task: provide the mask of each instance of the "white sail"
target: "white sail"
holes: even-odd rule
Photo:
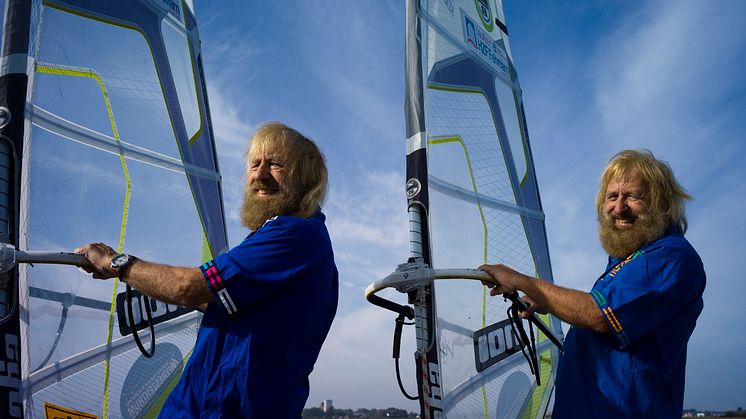
[[[12,166],[19,174],[17,192],[11,202],[19,210],[9,218],[8,241],[22,250],[70,250],[90,241],[100,241],[142,258],[178,265],[195,266],[227,248],[220,182],[202,74],[198,35],[193,13],[188,3],[168,1],[94,2],[72,0],[35,2],[8,1],[4,23],[5,32],[28,30],[24,75],[27,88],[22,109],[13,116],[23,122],[22,136],[15,135],[16,148]],[[22,264],[10,276],[9,301],[16,306],[19,318],[6,317],[18,325],[19,386],[0,388],[0,401],[7,397],[9,409],[1,408],[0,416],[50,417],[63,414],[85,417],[138,417],[154,415],[179,376],[194,343],[201,314],[184,308],[150,301],[156,339],[155,355],[146,359],[134,345],[131,326],[145,327],[145,300],[135,293],[133,319],[129,319],[123,304],[125,285],[118,281],[92,281],[89,276],[68,266]],[[28,9],[28,20],[7,11]],[[151,339],[146,328],[138,333],[146,343]],[[12,56],[4,55],[4,62],[12,62]]]
[[[517,76],[511,56],[501,2],[492,0],[449,0],[443,1],[409,0],[407,16],[407,196],[409,200],[412,263],[400,267],[396,274],[370,286],[367,292],[370,301],[406,315],[408,309],[379,301],[374,293],[379,289],[392,286],[408,293],[413,304],[417,331],[417,378],[422,417],[540,418],[544,416],[553,386],[558,353],[557,347],[543,332],[536,335],[538,373],[523,354],[530,344],[519,340],[507,316],[512,301],[490,297],[480,281],[486,278],[477,272],[455,268],[474,268],[485,263],[501,263],[551,282],[552,277],[542,211]],[[539,316],[549,335],[561,336],[559,321],[551,316]]]

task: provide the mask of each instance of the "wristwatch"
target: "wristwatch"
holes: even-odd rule
[[[110,265],[110,267],[114,272],[120,279],[125,269],[138,259],[130,254],[121,253],[112,258]]]

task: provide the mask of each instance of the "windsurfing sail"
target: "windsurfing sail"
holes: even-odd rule
[[[512,301],[488,295],[484,273],[463,268],[474,268],[484,263],[503,263],[521,272],[552,282],[552,275],[542,210],[518,80],[510,49],[501,0],[407,0],[406,71],[407,180],[406,187],[410,225],[411,258],[392,275],[367,287],[366,298],[375,304],[401,313],[397,324],[406,317],[414,317],[416,328],[417,387],[422,417],[543,418],[552,392],[562,333],[558,319],[547,315],[538,316],[547,331],[536,335],[536,361],[524,355],[531,343],[515,329],[509,318]],[[375,293],[388,286],[407,293],[410,306],[383,299]]]
[[[204,81],[198,31],[191,1],[171,0],[92,1],[82,0],[6,0],[3,5],[2,63],[0,77],[0,240],[20,250],[70,250],[87,242],[100,241],[144,259],[193,267],[228,248],[218,166]],[[152,300],[148,301],[157,338],[154,358],[145,358],[136,347],[131,332],[144,327],[145,299],[135,292],[131,316],[123,306],[125,286],[120,280],[97,281],[69,266],[20,264],[0,280],[0,417],[42,417],[121,418],[154,416],[179,377],[195,341],[201,313]]]

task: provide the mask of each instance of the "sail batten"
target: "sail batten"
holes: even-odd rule
[[[429,176],[430,186],[435,190],[441,193],[455,197],[473,203],[483,205],[507,212],[523,215],[543,221],[545,217],[543,212],[529,208],[517,206],[513,203],[492,198],[481,196],[467,189],[446,182],[434,176]]]
[[[209,180],[220,181],[220,173],[216,171],[211,171],[199,166],[184,163],[182,160],[150,150],[124,140],[116,141],[115,138],[73,123],[38,106],[34,106],[32,121],[35,125],[61,137],[97,148],[112,154],[124,153],[125,158],[137,160],[157,167],[180,173],[188,173]]]

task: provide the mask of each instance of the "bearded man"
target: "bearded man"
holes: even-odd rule
[[[176,267],[144,261],[125,254],[118,255],[111,247],[101,244],[91,244],[75,249],[91,262],[93,277],[103,279],[117,277],[142,293],[167,303],[205,309],[194,350],[179,382],[169,396],[159,417],[214,417],[299,418],[309,393],[308,379],[336,312],[338,297],[338,273],[334,262],[331,243],[320,208],[327,188],[327,171],[323,155],[313,142],[298,132],[280,123],[269,123],[259,128],[254,135],[248,152],[246,182],[241,217],[242,223],[252,231],[239,245],[199,267]]]
[[[702,297],[705,286],[705,274],[701,259],[683,235],[686,231],[685,202],[691,198],[678,183],[669,166],[646,151],[625,150],[614,156],[604,170],[596,200],[601,242],[610,257],[606,268],[589,293],[561,287],[517,272],[503,265],[483,265],[481,269],[491,274],[500,285],[491,290],[492,295],[522,291],[529,307],[521,316],[526,318],[535,311],[551,313],[571,326],[566,338],[558,370],[553,418],[682,418],[687,344],[703,307]]]

